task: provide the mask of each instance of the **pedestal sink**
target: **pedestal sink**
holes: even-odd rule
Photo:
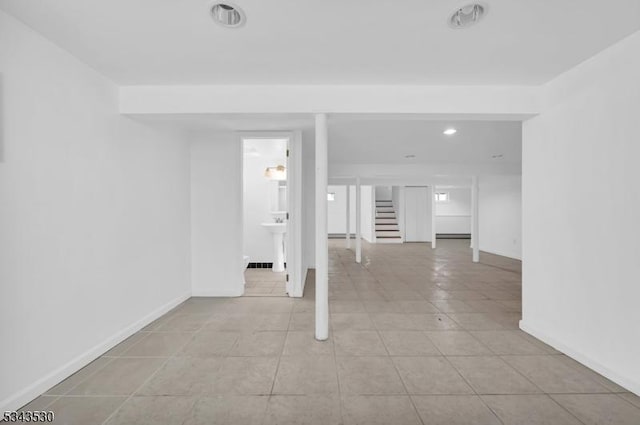
[[[284,262],[284,235],[287,229],[287,223],[277,223],[273,222],[271,223],[262,223],[261,225],[266,228],[272,233],[273,241],[274,253],[273,272],[281,272],[285,271]]]

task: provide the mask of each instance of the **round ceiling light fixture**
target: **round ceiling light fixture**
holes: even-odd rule
[[[487,8],[479,3],[474,3],[462,7],[453,12],[448,21],[450,26],[455,29],[462,29],[472,26],[481,20],[486,14]]]
[[[448,136],[450,136],[456,133],[458,131],[454,128],[448,128],[444,130],[443,133],[444,134]]]
[[[213,20],[220,25],[229,28],[236,28],[241,26],[246,22],[245,16],[241,9],[229,3],[215,3],[210,10]]]

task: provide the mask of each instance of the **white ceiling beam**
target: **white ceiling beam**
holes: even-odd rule
[[[502,119],[525,120],[540,113],[541,98],[539,87],[533,86],[355,86],[304,86],[218,85],[214,86],[123,86],[119,88],[119,109],[122,114],[210,114],[233,113],[314,113],[321,110],[329,113],[412,114],[433,114],[481,119]]]

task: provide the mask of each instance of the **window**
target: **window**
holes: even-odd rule
[[[327,194],[327,200],[330,201],[335,201],[335,193],[331,192],[330,192],[328,193]]]
[[[447,192],[436,192],[435,194],[435,198],[436,202],[448,202],[449,200],[449,193]]]

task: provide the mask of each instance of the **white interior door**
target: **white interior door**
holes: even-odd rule
[[[404,210],[405,216],[405,242],[429,242],[431,238],[431,204],[428,187],[406,187],[405,192],[405,206]]]

